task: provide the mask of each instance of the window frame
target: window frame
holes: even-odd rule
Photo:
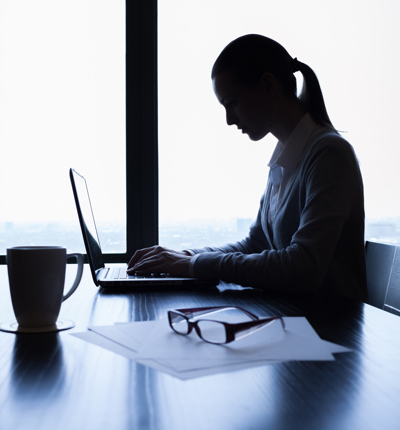
[[[158,95],[157,86],[157,0],[138,0],[134,2],[127,0],[126,5],[126,155],[127,229],[127,254],[105,254],[105,261],[111,262],[129,259],[134,252],[138,249],[158,244],[158,110],[157,99]]]
[[[158,95],[157,86],[157,0],[126,0],[126,127],[126,253],[103,254],[105,263],[127,262],[134,253],[138,249],[158,244],[158,112],[157,99]],[[0,264],[6,264],[6,255],[0,255]]]

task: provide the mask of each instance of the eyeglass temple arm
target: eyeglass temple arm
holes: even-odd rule
[[[175,309],[178,311],[186,315],[193,317],[202,315],[210,313],[217,312],[220,310],[236,309],[241,311],[244,313],[254,321],[258,321],[259,317],[244,309],[240,307],[234,306],[219,306],[215,307],[209,307],[195,308]]]
[[[277,316],[275,317],[271,317],[263,319],[256,321],[252,321],[241,323],[231,325],[233,329],[234,338],[237,339],[245,336],[259,329],[275,320],[279,319],[281,323],[283,329],[285,330],[285,323],[282,317]]]

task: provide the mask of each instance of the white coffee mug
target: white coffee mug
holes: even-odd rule
[[[7,265],[11,298],[15,316],[20,327],[44,327],[54,325],[57,321],[62,302],[71,296],[78,286],[82,278],[84,260],[81,253],[67,254],[66,248],[55,246],[25,246],[23,247],[15,247],[7,249]],[[64,288],[67,258],[75,256],[78,264],[76,278],[68,292],[64,295]]]

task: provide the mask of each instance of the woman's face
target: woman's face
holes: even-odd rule
[[[226,111],[226,121],[228,125],[236,125],[243,133],[248,135],[251,140],[258,141],[267,135],[271,130],[273,119],[273,111],[272,107],[270,86],[265,81],[261,80],[259,84],[253,88],[248,87],[237,82],[229,72],[221,72],[216,75],[213,80],[213,86],[214,92],[218,100],[224,107]]]

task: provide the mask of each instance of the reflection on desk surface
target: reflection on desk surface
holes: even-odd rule
[[[396,428],[400,418],[397,400],[400,394],[400,318],[370,306],[339,297],[324,305],[312,296],[283,296],[267,294],[255,290],[238,288],[231,290],[226,284],[222,290],[125,292],[104,294],[93,285],[89,270],[85,267],[83,281],[74,295],[62,305],[60,318],[70,319],[77,325],[74,329],[56,334],[18,335],[0,332],[0,404],[1,430],[32,429],[187,429],[190,422],[190,429],[298,429],[303,430]],[[305,316],[321,338],[351,348],[354,352],[338,355],[333,362],[292,362],[269,365],[190,380],[182,381],[75,338],[71,333],[85,330],[90,325],[110,325],[116,322],[147,321],[160,319],[170,308],[228,305],[242,306],[258,315]],[[5,265],[0,270],[0,321],[13,319]]]

